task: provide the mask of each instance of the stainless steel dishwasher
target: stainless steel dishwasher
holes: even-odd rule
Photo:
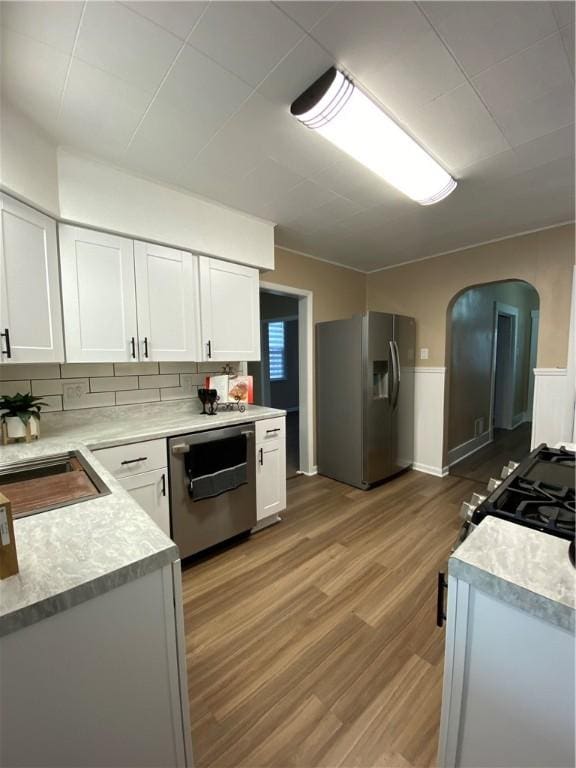
[[[256,481],[254,423],[246,423],[237,426],[211,429],[169,439],[170,500],[172,537],[180,549],[180,557],[185,558],[251,529],[256,523]]]

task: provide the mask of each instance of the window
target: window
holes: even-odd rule
[[[270,381],[277,381],[286,379],[285,329],[285,321],[270,321],[268,325],[269,361],[269,373]]]

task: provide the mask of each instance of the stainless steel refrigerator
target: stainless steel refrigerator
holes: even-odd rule
[[[349,319],[318,323],[316,327],[317,435],[317,461],[319,473],[364,490],[412,466],[414,453],[414,398],[415,322],[414,318],[377,312],[368,312]]]

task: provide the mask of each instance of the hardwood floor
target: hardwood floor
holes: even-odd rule
[[[479,487],[477,483],[455,477],[440,479],[412,471],[368,493],[319,477],[289,480],[289,506],[283,522],[193,564],[184,571],[183,581],[192,736],[197,767],[308,768],[346,766],[358,768],[425,766],[434,764],[440,711],[444,632],[435,626],[436,572],[444,566],[459,527],[458,510],[461,501]]]
[[[491,477],[499,478],[502,468],[509,460],[520,461],[529,453],[531,440],[531,423],[525,423],[512,430],[495,429],[493,442],[452,467],[449,474],[470,479],[486,484]]]

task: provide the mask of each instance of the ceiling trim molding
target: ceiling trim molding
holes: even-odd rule
[[[370,274],[365,270],[324,258],[316,256],[312,254],[287,247],[275,242],[274,247],[298,255],[331,265],[363,274]]]
[[[518,232],[505,236],[475,243],[450,250],[433,254],[415,259],[407,261],[389,265],[372,270],[365,271],[365,274],[374,274],[380,272],[403,267],[412,264],[471,249],[527,235],[558,228],[576,223],[574,219],[547,226]]]

